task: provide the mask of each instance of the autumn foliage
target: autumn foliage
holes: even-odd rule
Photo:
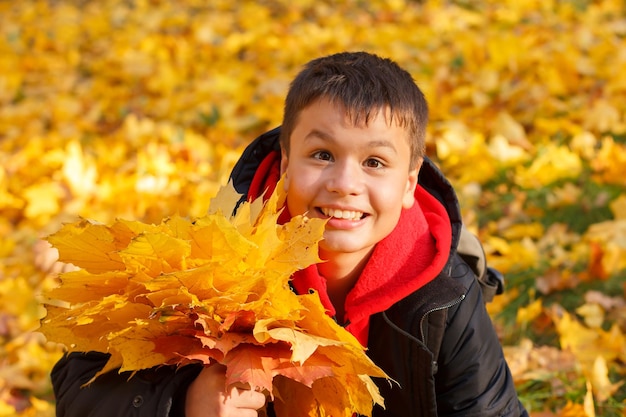
[[[240,204],[235,217],[231,215],[241,196],[227,186],[213,199],[206,216],[190,219],[174,216],[157,225],[119,220],[110,226],[83,221],[66,225],[48,239],[59,252],[59,260],[81,268],[61,274],[61,285],[45,294],[47,314],[39,330],[51,341],[65,344],[69,351],[110,353],[109,361],[96,375],[114,370],[137,371],[164,365],[212,364],[219,363],[226,367],[226,385],[241,384],[266,393],[273,399],[277,416],[337,416],[370,415],[374,403],[384,404],[370,376],[386,377],[385,373],[373,364],[357,340],[327,315],[316,293],[296,295],[289,286],[291,275],[298,270],[319,262],[317,242],[321,239],[325,224],[324,220],[295,216],[285,224],[277,225],[284,200],[284,186],[280,183],[264,205],[262,200]]]
[[[68,237],[83,231],[131,236],[141,224],[176,243],[177,232],[164,232],[175,223],[189,227],[185,219],[203,218],[244,145],[258,134],[279,124],[287,85],[303,63],[323,53],[363,49],[391,57],[410,71],[428,98],[432,111],[427,141],[428,153],[456,185],[466,225],[483,240],[490,264],[506,274],[506,291],[488,306],[510,362],[520,397],[533,416],[624,416],[626,395],[626,303],[625,299],[626,255],[626,86],[622,69],[626,67],[626,5],[620,0],[339,1],[220,1],[25,0],[0,2],[0,300],[0,416],[53,416],[49,371],[63,350],[36,330],[46,313],[41,296],[59,286],[59,272],[66,278],[115,273],[72,269],[43,238],[47,236]],[[129,253],[142,239],[123,247],[108,269],[139,261]],[[149,271],[166,268],[176,277],[183,264],[143,266]],[[191,293],[172,295],[172,301],[193,299]],[[131,283],[115,276],[123,294]],[[166,298],[145,301],[152,309]],[[173,243],[173,252],[189,250]]]

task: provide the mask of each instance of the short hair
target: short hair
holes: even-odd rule
[[[323,98],[344,106],[352,123],[356,125],[367,124],[381,111],[389,110],[389,123],[394,122],[407,131],[411,153],[410,168],[415,168],[424,155],[426,128],[428,121],[428,106],[423,94],[409,73],[392,60],[365,52],[343,52],[311,60],[292,81],[286,97],[280,139],[281,146],[288,152],[290,138],[302,110],[317,100]]]

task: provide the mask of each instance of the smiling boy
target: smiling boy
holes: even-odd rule
[[[326,279],[329,296],[340,324],[350,319],[345,316],[344,307],[346,296],[357,280],[376,244],[388,235],[396,227],[402,209],[412,207],[415,201],[414,192],[417,182],[418,166],[411,167],[409,140],[406,130],[395,124],[388,124],[389,111],[378,111],[366,125],[355,126],[341,103],[334,103],[326,98],[321,98],[300,111],[299,120],[289,139],[289,148],[282,151],[281,170],[284,174],[287,194],[287,207],[292,215],[300,214],[328,219],[323,239],[320,243],[320,257],[327,262],[317,265],[320,274]]]
[[[292,284],[299,293],[315,289],[329,312],[368,349],[368,355],[396,381],[397,385],[381,381],[379,386],[387,408],[374,408],[374,416],[528,416],[519,400],[499,342],[485,308],[480,287],[473,272],[457,253],[462,227],[462,221],[455,192],[443,175],[424,154],[428,107],[424,96],[409,74],[393,61],[363,52],[335,54],[310,61],[293,81],[286,98],[282,127],[263,135],[251,144],[233,170],[232,178],[239,191],[253,198],[275,185],[280,175],[285,175],[288,215],[304,214],[328,220],[320,250],[321,263],[294,274]]]
[[[318,254],[325,261],[293,274],[292,285],[299,294],[315,290],[331,316],[358,338],[372,359],[398,384],[378,381],[387,408],[375,407],[373,416],[528,416],[519,401],[499,342],[485,308],[481,290],[473,271],[456,252],[463,223],[454,190],[433,163],[423,153],[428,110],[423,94],[406,71],[392,61],[364,52],[336,54],[310,61],[292,82],[286,100],[282,126],[257,138],[246,150],[230,175],[237,190],[252,199],[272,190],[284,174],[287,197],[284,217],[301,214],[328,220]],[[97,398],[99,406],[86,406],[90,394],[82,392],[75,380],[88,378],[99,358],[93,355],[63,359],[52,374],[58,404],[57,417],[83,416],[88,409],[95,416],[125,415],[123,405],[141,397],[143,402],[133,415],[202,417],[255,416],[267,401],[262,393],[237,387],[224,388],[224,368],[219,365],[186,367],[180,370],[161,368],[157,377],[132,378],[112,373],[90,385],[91,398]]]

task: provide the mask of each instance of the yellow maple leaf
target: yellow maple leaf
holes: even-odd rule
[[[577,308],[576,309],[576,313],[583,317],[585,324],[590,328],[600,328],[604,321],[605,316],[605,312],[599,304],[595,303],[587,303]]]
[[[517,167],[515,178],[516,183],[526,188],[532,188],[545,186],[562,179],[575,178],[579,175],[582,169],[582,162],[579,156],[575,153],[569,150],[568,147],[549,144],[543,148],[538,150],[538,154],[531,164],[528,168]]]
[[[532,322],[542,313],[543,309],[543,303],[540,297],[525,307],[520,307],[517,312],[516,319],[516,323],[526,325]]]
[[[28,217],[34,219],[49,219],[60,210],[60,201],[63,197],[64,190],[58,183],[50,181],[31,185],[23,191],[23,195],[27,202],[24,214]]]
[[[616,142],[612,137],[608,136],[602,138],[600,149],[591,161],[591,166],[594,170],[596,179],[600,182],[605,182],[611,184],[615,184],[623,186],[626,182],[623,173],[623,168],[626,163],[626,147],[623,143]]]
[[[56,233],[48,237],[48,241],[59,250],[59,260],[63,262],[71,263],[92,273],[121,269],[123,271],[124,265],[117,251],[123,247],[117,245],[118,235],[114,235],[110,229],[103,225],[96,224],[87,220],[84,220],[77,223],[66,225]]]
[[[149,275],[155,277],[163,273],[168,273],[177,270],[182,270],[186,269],[186,258],[190,256],[191,250],[189,242],[166,234],[157,232],[158,233],[143,233],[135,237],[128,246],[118,252],[124,263],[127,271],[143,271]]]
[[[614,394],[624,382],[623,380],[616,383],[612,383],[609,378],[609,372],[606,360],[602,356],[598,356],[595,360],[592,369],[588,389],[590,388],[598,402],[604,402]]]
[[[599,250],[599,261],[602,268],[607,274],[612,274],[626,269],[626,219],[618,219],[616,220],[609,220],[592,224],[588,229],[585,235],[585,240],[592,245],[596,245]]]
[[[600,357],[607,363],[612,363],[623,360],[624,354],[624,346],[626,346],[626,335],[623,334],[618,325],[614,324],[607,332],[601,328],[591,328],[584,325],[573,316],[561,308],[556,304],[549,313],[553,320],[560,338],[560,343],[563,350],[568,350],[572,352],[585,375],[596,375],[594,378],[599,381],[597,363],[597,358]]]
[[[626,194],[623,193],[610,203],[609,206],[613,215],[615,220],[626,220]]]

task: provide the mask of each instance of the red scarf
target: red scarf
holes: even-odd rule
[[[367,346],[369,319],[371,315],[383,311],[423,286],[435,278],[444,266],[448,258],[451,242],[451,226],[446,210],[439,201],[418,185],[415,192],[416,205],[409,209],[403,209],[398,224],[390,234],[377,244],[370,258],[353,289],[348,294],[345,301],[345,321],[349,324],[345,327],[358,339],[363,346]],[[280,154],[276,150],[265,158],[260,165],[251,184],[248,195],[251,200],[265,192],[267,197],[272,192],[280,176],[279,167]],[[325,278],[319,274],[317,264],[311,266],[294,274],[292,283],[298,293],[305,293],[312,289],[318,292],[321,301],[331,316],[335,316],[335,309],[328,297]],[[285,209],[286,216],[285,221],[290,217]]]

